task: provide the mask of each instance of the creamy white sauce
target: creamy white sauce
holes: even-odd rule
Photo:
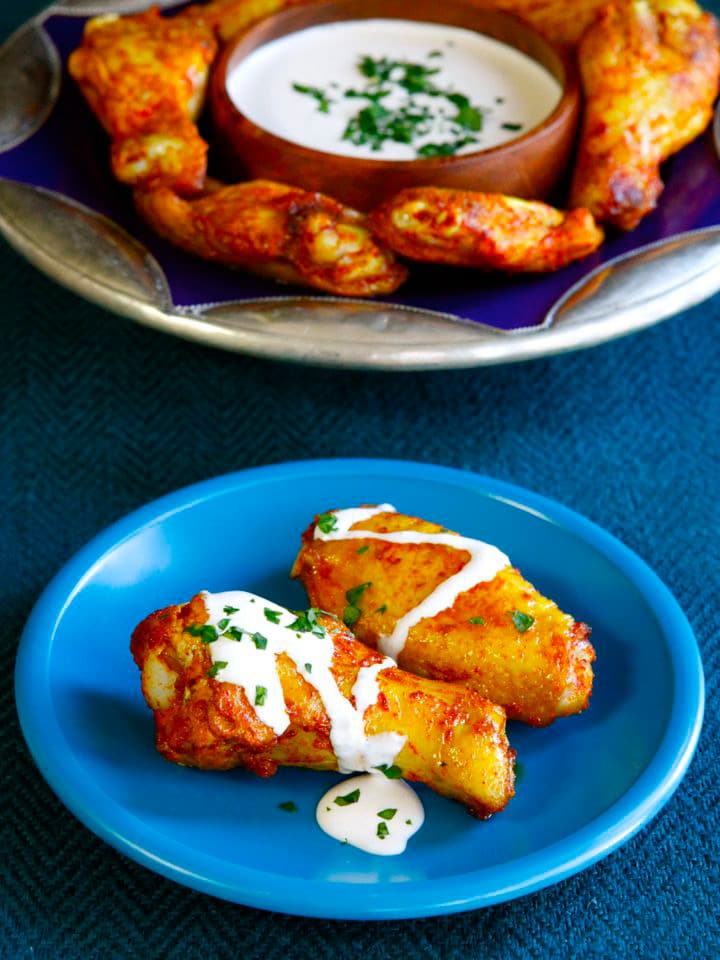
[[[391,504],[383,504],[375,507],[330,511],[336,522],[333,530],[324,533],[317,525],[314,531],[314,539],[327,541],[354,539],[373,539],[393,543],[424,544],[440,544],[468,552],[471,558],[461,570],[441,583],[420,603],[397,621],[392,633],[379,638],[378,646],[383,653],[396,660],[404,648],[410,629],[422,620],[433,617],[444,610],[450,609],[459,595],[480,583],[492,580],[499,571],[510,565],[509,558],[495,546],[473,539],[450,533],[426,533],[410,530],[381,533],[367,530],[352,530],[353,526],[378,514],[397,511]]]
[[[390,780],[380,773],[367,773],[339,782],[323,795],[316,808],[316,821],[326,833],[338,840],[370,853],[380,855],[395,855],[404,852],[408,840],[420,827],[424,820],[424,811],[420,799],[411,787],[400,779]],[[357,800],[349,803],[354,791],[358,791]],[[345,803],[337,804],[337,798],[346,798]]]
[[[413,104],[432,110],[434,127],[409,145],[387,140],[377,152],[369,144],[359,145],[342,138],[349,120],[368,102],[345,96],[345,90],[362,88],[366,82],[356,65],[365,56],[417,63],[440,70],[431,79],[437,87],[466,95],[483,113],[482,129],[476,132],[478,142],[461,147],[459,154],[496,146],[521,136],[544,121],[556,107],[562,94],[560,85],[544,67],[514,48],[473,31],[432,23],[385,19],[372,19],[339,22],[308,28],[264,44],[248,56],[230,62],[227,75],[227,93],[234,104],[249,120],[272,134],[301,145],[329,153],[386,160],[414,160],[423,144],[447,141],[452,108],[444,98],[415,94]],[[327,112],[319,111],[317,99],[292,89],[294,83],[324,91],[329,101]],[[397,109],[405,93],[395,91],[381,102],[386,109]]]
[[[268,725],[280,737],[290,722],[276,665],[276,657],[283,652],[291,659],[306,681],[317,690],[330,721],[330,741],[341,772],[365,771],[385,764],[391,765],[406,741],[405,736],[390,732],[367,736],[364,727],[364,714],[378,699],[378,673],[396,664],[390,659],[360,669],[353,688],[354,705],[342,695],[331,671],[334,648],[331,636],[318,626],[315,633],[291,628],[298,614],[248,592],[232,591],[218,594],[202,593],[208,613],[208,624],[216,628],[218,639],[208,644],[217,680],[236,684],[241,687],[260,720]]]

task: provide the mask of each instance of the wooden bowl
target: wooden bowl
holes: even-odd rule
[[[529,25],[512,14],[452,0],[347,0],[293,8],[268,18],[234,38],[225,48],[214,70],[209,93],[217,146],[224,160],[225,172],[232,178],[265,178],[325,193],[363,211],[405,187],[430,185],[502,193],[525,198],[544,198],[564,174],[572,151],[580,108],[580,89],[574,64],[566,54],[549,43]],[[260,46],[291,33],[324,23],[377,18],[431,22],[473,30],[513,47],[538,62],[556,78],[563,92],[559,103],[545,121],[523,135],[499,146],[460,155],[397,161],[343,156],[312,149],[286,140],[259,127],[240,112],[227,94],[227,77],[237,64]]]

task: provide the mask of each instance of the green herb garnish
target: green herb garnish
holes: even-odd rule
[[[220,670],[225,668],[229,665],[227,661],[215,661],[205,675],[210,678],[215,678]]]
[[[309,673],[313,672],[312,671],[312,664],[310,663],[305,663],[304,666],[305,670]]]
[[[382,839],[386,838],[389,834],[389,829],[387,825],[384,821],[379,821],[377,828],[377,836]]]
[[[347,627],[351,628],[356,623],[360,616],[362,611],[357,606],[346,606],[343,612],[343,621]]]
[[[360,789],[358,788],[345,795],[334,798],[334,803],[339,806],[345,806],[353,804],[359,800],[360,794]]]
[[[238,642],[242,641],[243,633],[243,629],[233,626],[232,626],[227,629],[223,635],[224,637],[228,637]]]
[[[256,633],[252,634],[251,638],[257,649],[262,650],[266,649],[268,641],[266,637],[257,631]]]
[[[377,613],[384,614],[387,610],[387,604],[383,604],[377,608],[375,612]]]
[[[293,813],[298,811],[297,805],[292,801],[285,801],[278,804],[279,808],[284,811]]]
[[[318,517],[316,526],[324,533],[331,533],[337,529],[337,519],[334,513],[330,512],[319,515]]]
[[[325,629],[318,623],[317,618],[320,611],[314,608],[311,608],[306,611],[296,611],[297,618],[292,624],[288,625],[288,629],[301,632],[309,632],[316,636],[325,636]]]
[[[218,621],[217,628],[221,631],[225,631],[228,626],[230,622],[229,618],[224,618]]]
[[[397,812],[397,808],[386,808],[386,809],[379,811],[377,815],[385,820],[390,820],[394,817]]]
[[[369,545],[364,545],[357,549],[356,553],[359,555],[366,553],[369,549]]]
[[[193,636],[200,638],[202,642],[208,644],[217,640],[218,636],[216,628],[210,624],[194,624],[185,628],[185,631]]]
[[[515,609],[511,614],[513,623],[518,632],[523,633],[527,631],[534,623],[534,618],[528,614]]]
[[[485,622],[483,616],[470,617],[468,622],[475,625],[484,625]]]
[[[226,606],[223,608],[223,612],[228,615],[231,615],[239,611],[239,608],[231,606]]]
[[[312,97],[317,103],[317,108],[320,113],[328,113],[332,102],[326,92],[316,87],[293,83],[292,86],[296,92]]]
[[[523,124],[506,122],[501,124],[501,128],[505,130],[514,132],[523,129]]]
[[[375,768],[380,771],[389,779],[399,779],[402,775],[402,770],[395,764],[391,765],[383,764]]]
[[[256,706],[261,706],[265,704],[267,693],[267,689],[263,686],[257,685],[255,689],[255,698],[254,702]]]
[[[410,819],[408,819],[404,822],[408,825],[412,825],[412,820]]]
[[[357,605],[357,602],[365,591],[372,586],[372,582],[366,582],[355,586],[355,587],[349,589],[346,593],[346,599],[348,604],[352,606]]]
[[[274,624],[278,624],[280,620],[281,612],[266,607],[264,610],[264,615],[267,620]]]

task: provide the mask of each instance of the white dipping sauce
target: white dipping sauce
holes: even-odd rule
[[[316,809],[316,821],[325,832],[336,839],[372,854],[395,855],[404,852],[408,840],[420,827],[424,821],[424,810],[419,798],[410,786],[400,779],[390,780],[380,773],[367,773],[341,782],[332,787],[320,800]]]
[[[315,526],[314,539],[325,541],[355,539],[371,539],[394,543],[421,544],[440,544],[470,553],[470,559],[461,570],[441,583],[420,603],[397,621],[392,633],[379,638],[378,648],[385,654],[396,659],[403,650],[410,629],[424,619],[436,616],[440,612],[451,608],[460,594],[471,589],[479,583],[492,580],[498,572],[510,565],[509,558],[494,545],[452,533],[425,533],[413,530],[404,530],[392,532],[380,532],[350,529],[356,524],[364,521],[378,514],[397,512],[392,504],[383,504],[374,507],[362,508],[351,508],[333,511],[328,515],[334,517],[334,527],[326,532]]]
[[[327,24],[298,31],[264,45],[228,65],[227,92],[234,105],[254,124],[283,139],[327,153],[387,160],[415,160],[421,147],[453,140],[451,119],[458,109],[445,98],[422,93],[412,94],[412,108],[427,109],[433,114],[432,128],[408,144],[386,139],[377,151],[369,144],[356,144],[342,137],[349,122],[369,100],[345,96],[346,90],[365,88],[368,80],[357,67],[363,57],[420,64],[436,70],[431,79],[434,87],[464,95],[482,112],[482,128],[468,132],[478,140],[452,152],[465,153],[497,146],[524,134],[544,121],[556,107],[562,95],[561,86],[543,66],[512,47],[473,31],[432,23],[385,19],[367,19]],[[377,103],[394,111],[408,98],[405,90],[396,89]],[[327,100],[324,113],[317,98],[294,90],[293,83],[324,92]]]

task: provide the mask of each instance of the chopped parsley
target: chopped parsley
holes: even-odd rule
[[[408,825],[412,825],[412,820],[410,819],[408,819],[404,822]]]
[[[514,626],[518,632],[523,633],[527,631],[535,622],[532,616],[519,610],[515,610],[510,613]]]
[[[301,611],[297,612],[297,618],[292,624],[288,625],[288,629],[301,632],[308,632],[321,637],[325,636],[325,629],[318,623],[317,618],[320,611],[314,608],[311,608],[306,611]]]
[[[217,630],[212,624],[192,624],[185,628],[185,631],[191,635],[200,638],[202,642],[208,644],[216,641],[218,638]]]
[[[360,616],[362,611],[357,606],[346,606],[343,612],[343,621],[347,627],[351,628],[356,623]]]
[[[227,661],[215,661],[207,672],[207,677],[211,678],[215,678],[220,670],[225,668],[229,665]]]
[[[375,768],[380,771],[389,779],[399,779],[402,775],[402,770],[395,764],[391,765],[383,764]]]
[[[257,631],[256,633],[252,634],[251,638],[257,649],[262,650],[266,649],[268,641],[266,637]]]
[[[478,134],[482,131],[486,110],[473,103],[467,95],[439,84],[441,68],[432,62],[443,54],[440,50],[432,50],[427,55],[428,63],[364,55],[356,63],[358,73],[365,82],[344,90],[341,97],[358,100],[358,110],[348,119],[341,138],[357,146],[368,146],[372,152],[381,151],[384,145],[391,142],[414,146],[416,155],[422,158],[453,155],[466,146],[479,142]],[[320,112],[329,113],[338,100],[330,98],[329,91],[293,82],[293,89],[314,99]],[[317,525],[327,534],[336,528],[333,514],[322,514]],[[431,139],[441,133],[443,139],[435,142]],[[323,522],[334,524],[325,529]]]
[[[230,622],[229,618],[226,617],[218,621],[217,628],[221,632],[226,630]]]
[[[334,803],[339,806],[345,806],[353,804],[359,800],[360,794],[360,789],[358,788],[343,796],[338,796],[334,798]]]
[[[284,810],[282,811],[293,813],[298,811],[297,805],[292,801],[285,801],[278,804],[279,809]]]
[[[243,633],[243,629],[233,626],[232,626],[227,629],[223,635],[224,637],[228,637],[238,642],[242,641]]]
[[[523,128],[523,124],[517,123],[505,122],[501,124],[501,128],[505,130],[515,132],[519,131]]]
[[[255,689],[255,698],[254,702],[256,706],[261,706],[265,704],[267,693],[267,688],[258,684]]]
[[[383,604],[377,608],[375,612],[377,613],[384,614],[387,610],[387,604]]]
[[[318,517],[316,526],[324,533],[330,533],[337,530],[337,518],[334,513],[329,512],[319,515]]]
[[[486,620],[481,616],[476,616],[469,618],[468,622],[475,625],[484,625]]]
[[[365,553],[369,550],[369,545],[364,545],[357,549],[356,554],[361,555]]]
[[[231,606],[226,606],[223,608],[223,612],[228,615],[231,615],[238,612],[239,608]]]
[[[397,812],[397,808],[386,808],[386,809],[379,811],[377,815],[381,818],[385,820],[390,820],[394,817]]]
[[[312,664],[310,663],[305,663],[304,666],[305,670],[309,673],[312,673]]]
[[[323,113],[329,113],[330,107],[333,101],[330,100],[326,92],[316,87],[304,85],[297,83],[293,83],[292,86],[295,91],[301,94],[307,95],[313,98],[317,103],[317,111]]]
[[[377,826],[377,836],[381,839],[386,838],[389,834],[389,829],[386,822],[380,821]]]
[[[264,615],[267,620],[272,623],[278,624],[280,620],[281,612],[266,607],[264,610]]]
[[[366,582],[357,585],[346,592],[346,599],[348,604],[352,606],[357,605],[357,602],[365,591],[372,586],[372,582]]]

